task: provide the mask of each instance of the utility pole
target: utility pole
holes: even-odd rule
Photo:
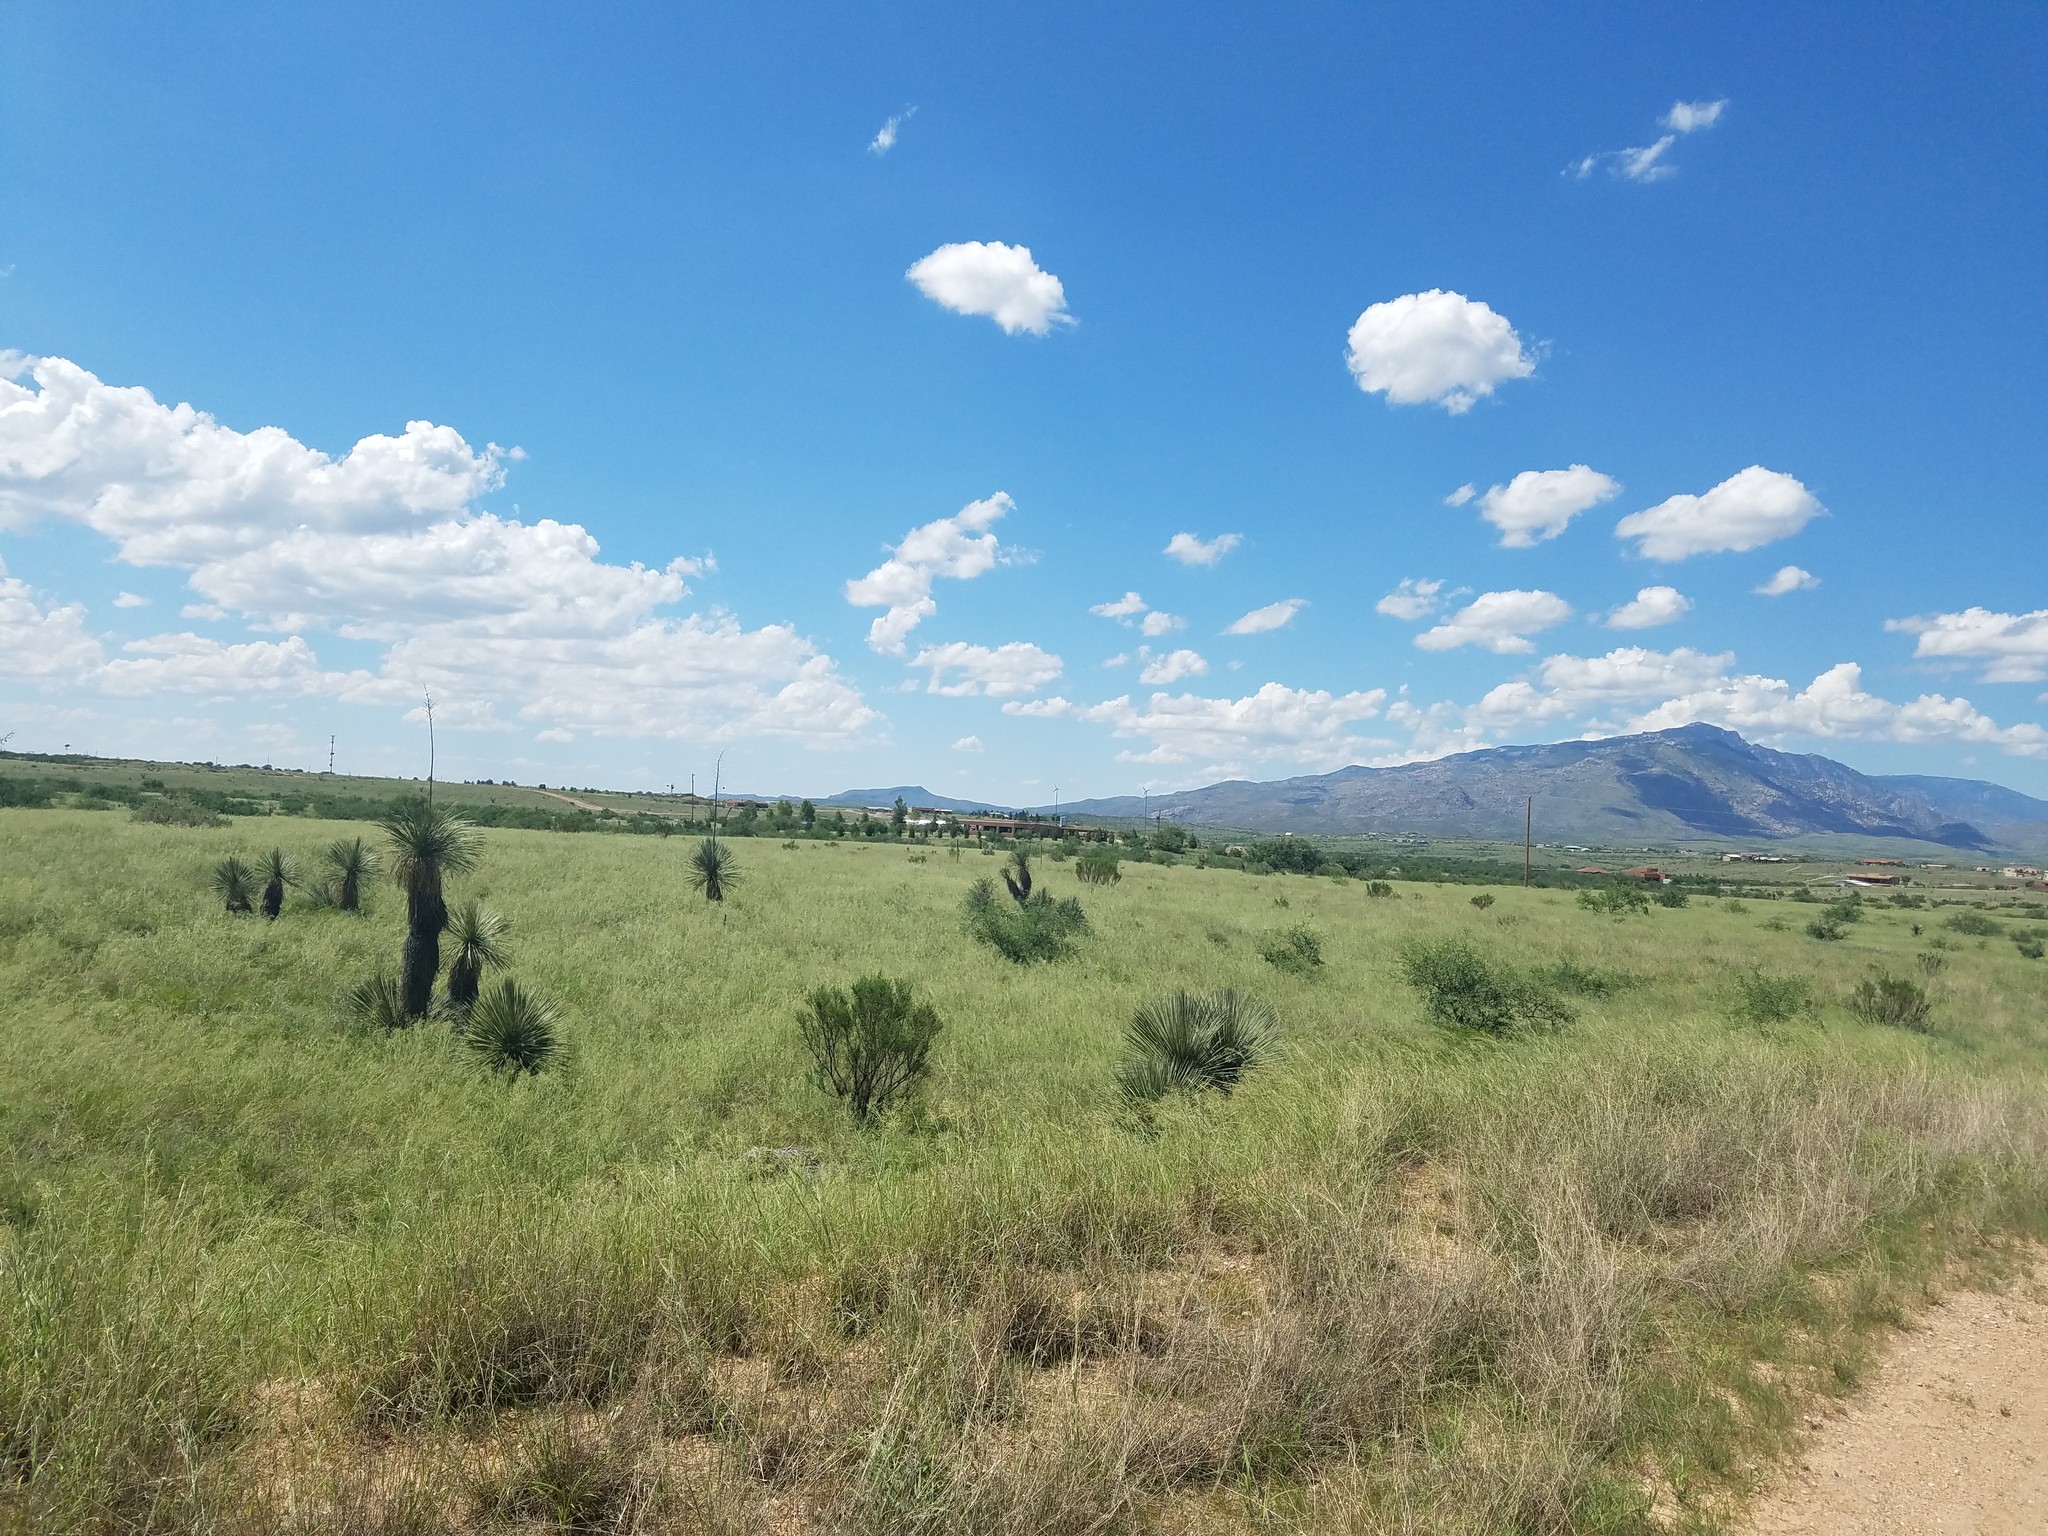
[[[1529,796],[1525,803],[1525,852],[1523,882],[1524,889],[1530,885],[1531,842],[1533,819],[1533,796]]]
[[[330,734],[330,747],[328,769],[329,776],[333,776],[335,765],[335,746],[336,738],[334,734]]]
[[[427,800],[431,802],[434,788],[436,760],[433,706],[430,691],[423,688],[426,716],[429,731],[430,751],[429,773],[427,783]]]

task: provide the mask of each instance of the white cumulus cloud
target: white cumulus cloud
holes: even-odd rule
[[[1501,531],[1500,547],[1525,548],[1560,536],[1579,513],[1613,498],[1622,489],[1616,480],[1581,463],[1561,470],[1522,471],[1507,484],[1493,486],[1478,498],[1481,517]]]
[[[1402,578],[1395,590],[1382,597],[1375,605],[1376,611],[1382,615],[1409,622],[1419,621],[1437,609],[1445,583],[1439,579]]]
[[[1225,556],[1241,544],[1242,535],[1228,531],[1206,542],[1193,533],[1184,531],[1175,534],[1165,547],[1163,553],[1185,565],[1214,567]]]
[[[1683,134],[1711,127],[1718,121],[1729,102],[1724,98],[1710,101],[1674,103],[1662,120],[1662,126],[1673,132]]]
[[[2015,615],[1974,606],[1962,611],[1886,621],[1887,630],[1917,635],[1915,658],[1947,662],[1983,662],[1983,682],[2036,682],[2048,677],[2048,608]]]
[[[1753,589],[1755,594],[1774,597],[1817,588],[1820,583],[1818,577],[1796,565],[1785,565],[1764,582]]]
[[[1427,651],[1444,651],[1466,646],[1477,646],[1499,654],[1527,653],[1535,649],[1526,636],[1562,623],[1572,616],[1572,609],[1561,597],[1547,591],[1511,590],[1484,593],[1439,625],[1415,637],[1416,646]]]
[[[1269,604],[1246,613],[1226,627],[1223,633],[1230,635],[1248,635],[1268,632],[1286,627],[1308,603],[1305,598],[1289,598]]]
[[[1036,692],[1062,675],[1062,659],[1029,642],[1011,642],[992,648],[957,641],[920,650],[909,665],[930,671],[926,692],[937,695],[1005,697]]]
[[[1393,404],[1437,403],[1452,414],[1461,414],[1503,382],[1531,375],[1536,365],[1511,324],[1488,305],[1455,292],[1435,289],[1373,304],[1361,313],[1348,334],[1347,363],[1361,391],[1382,394]]]
[[[150,606],[150,599],[144,596],[123,590],[118,593],[113,600],[114,607],[124,609],[132,609]]]
[[[1145,612],[1148,606],[1138,592],[1128,590],[1120,599],[1091,606],[1089,612],[1098,616],[1123,621]]]
[[[944,307],[964,315],[985,315],[995,320],[1007,333],[1026,331],[1043,336],[1057,323],[1071,323],[1061,280],[1037,266],[1028,247],[997,242],[966,242],[943,245],[911,266],[905,275],[922,293]]]
[[[1139,626],[1141,633],[1150,638],[1157,638],[1185,627],[1185,620],[1178,616],[1158,610],[1154,610],[1145,614]]]
[[[1605,621],[1608,627],[1618,629],[1643,629],[1656,627],[1676,621],[1692,610],[1693,604],[1673,587],[1659,585],[1641,588],[1633,600],[1612,610]]]
[[[1289,761],[1313,767],[1331,767],[1356,759],[1368,748],[1351,734],[1350,727],[1379,713],[1387,695],[1380,689],[1336,695],[1323,691],[1296,690],[1271,681],[1252,694],[1233,699],[1156,692],[1142,709],[1125,696],[1088,707],[1059,698],[1004,704],[1005,713],[1028,717],[1065,717],[1109,726],[1116,737],[1150,742],[1148,751],[1120,753],[1121,760],[1154,763],[1209,762],[1223,772],[1238,763]]]
[[[1205,659],[1192,649],[1178,649],[1152,659],[1139,673],[1139,682],[1148,685],[1167,685],[1189,677],[1205,675],[1210,669]]]
[[[968,735],[955,740],[952,744],[952,750],[960,752],[976,753],[984,751],[984,745],[978,736]]]
[[[891,551],[888,559],[864,576],[846,582],[845,599],[855,607],[886,607],[889,611],[871,623],[867,644],[879,653],[900,656],[906,652],[906,637],[920,621],[938,611],[930,590],[937,579],[970,580],[991,571],[1005,555],[990,527],[1015,507],[1007,493],[1000,492],[969,504],[951,517],[938,519],[910,531]]]
[[[885,155],[896,144],[901,128],[918,110],[914,106],[887,118],[868,145],[869,151],[878,156]]]
[[[1704,553],[1743,552],[1792,536],[1826,510],[1800,480],[1753,464],[1701,495],[1680,494],[1617,522],[1616,537],[1636,540],[1638,555],[1668,563]]]

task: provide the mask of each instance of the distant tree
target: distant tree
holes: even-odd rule
[[[509,949],[505,940],[511,928],[508,919],[473,898],[453,912],[448,930],[456,949],[448,973],[448,996],[451,1006],[464,1012],[474,1004],[479,990],[481,974],[486,967],[502,968],[510,962]]]
[[[407,898],[407,929],[399,979],[405,1011],[413,1018],[424,1018],[432,1005],[433,986],[439,971],[439,940],[449,921],[442,885],[446,877],[473,869],[482,844],[477,829],[449,808],[424,798],[411,798],[401,802],[381,824],[390,844],[392,876]]]
[[[1176,823],[1164,822],[1156,827],[1150,839],[1152,846],[1161,851],[1178,854],[1193,845],[1194,840],[1185,828]]]
[[[817,813],[813,802],[806,798],[801,803],[798,809],[800,823],[805,830],[812,830],[815,826],[817,818]]]
[[[899,795],[893,802],[890,825],[893,835],[900,837],[904,834],[908,817],[908,808],[903,798]]]

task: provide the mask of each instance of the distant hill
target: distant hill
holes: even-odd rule
[[[890,806],[898,796],[910,806],[965,812],[990,811],[1007,811],[1011,808],[980,800],[962,800],[936,794],[922,786],[908,785],[883,788],[853,789],[813,802],[819,805],[842,807],[875,807]]]
[[[1870,777],[1828,758],[1761,748],[1722,728],[1697,724],[1671,730],[1603,740],[1488,749],[1392,768],[1353,767],[1269,783],[1231,781],[1172,795],[1099,799],[1061,807],[1075,816],[1128,817],[1143,815],[1264,832],[1334,835],[1389,832],[1463,838],[1520,839],[1526,798],[1533,797],[1537,836],[1547,842],[1777,841],[1821,834],[1907,839],[1964,850],[2041,845],[2048,830],[2048,802],[1983,782],[1915,776]]]

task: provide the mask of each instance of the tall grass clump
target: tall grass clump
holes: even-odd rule
[[[1412,941],[1401,951],[1401,969],[1405,980],[1421,994],[1429,1015],[1439,1023],[1452,1028],[1499,1036],[1558,1027],[1574,1019],[1574,1011],[1541,981],[1489,956],[1466,939],[1453,936]]]
[[[730,843],[722,843],[713,836],[702,839],[689,858],[689,882],[692,889],[702,892],[707,900],[715,903],[722,902],[726,889],[739,881],[739,869]]]
[[[1906,977],[1882,969],[1874,976],[1863,978],[1852,991],[1847,1001],[1848,1009],[1865,1023],[1901,1028],[1924,1033],[1932,1029],[1932,1005],[1926,987]]]
[[[540,1073],[560,1053],[559,1008],[549,999],[522,988],[514,978],[506,977],[477,998],[458,1027],[459,1038],[488,1068],[513,1075]]]
[[[1119,1093],[1126,1103],[1140,1105],[1156,1102],[1174,1091],[1192,1095],[1211,1090],[1227,1094],[1271,1052],[1277,1019],[1269,1005],[1231,989],[1205,995],[1181,990],[1139,1006],[1125,1030],[1126,1058],[1118,1073]]]
[[[1087,918],[1077,898],[1056,899],[1041,887],[1022,901],[1005,904],[999,900],[993,882],[985,877],[974,882],[964,902],[968,932],[1016,964],[1057,960],[1070,952],[1075,938],[1088,930]]]
[[[933,1005],[917,1000],[912,983],[873,975],[855,979],[849,991],[827,985],[812,990],[799,1017],[799,1032],[813,1062],[818,1085],[846,1102],[857,1120],[866,1123],[904,1098],[929,1071],[929,1052],[943,1025]]]
[[[212,875],[212,882],[228,913],[248,913],[252,911],[256,885],[255,871],[237,855],[229,854],[216,865]]]
[[[423,797],[403,800],[381,824],[390,845],[392,877],[407,899],[407,931],[402,952],[400,982],[407,1013],[417,1019],[428,1015],[440,962],[440,938],[447,926],[448,914],[443,887],[445,878],[473,869],[482,847],[478,830],[451,809]]]

